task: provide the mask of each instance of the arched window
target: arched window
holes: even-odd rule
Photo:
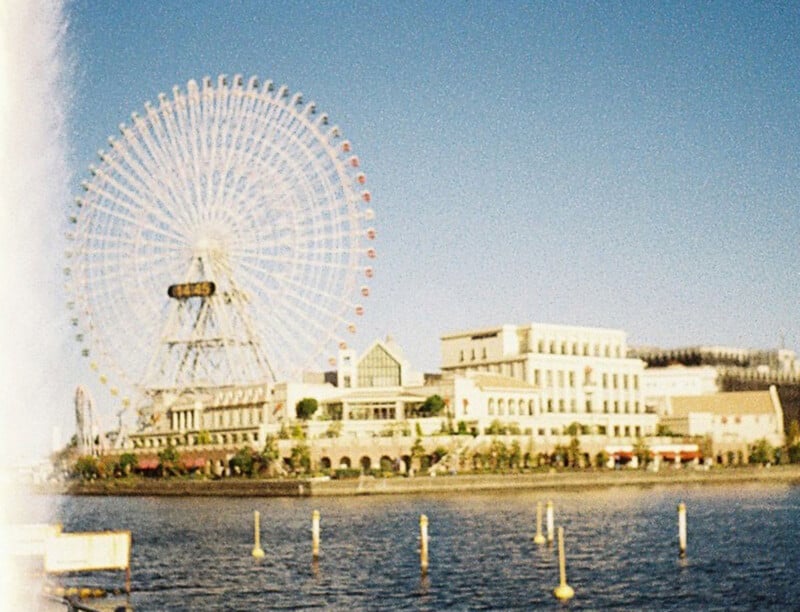
[[[498,400],[498,416],[504,416],[505,414],[505,400],[501,398],[501,399]]]
[[[494,398],[489,398],[488,403],[488,414],[492,417],[495,413],[495,402]]]

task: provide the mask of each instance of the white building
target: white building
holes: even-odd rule
[[[641,383],[645,364],[641,360],[627,358],[626,334],[620,330],[580,327],[561,325],[530,324],[521,326],[512,325],[464,331],[441,336],[442,372],[461,375],[471,372],[493,373],[523,381],[539,391],[541,411],[538,421],[546,428],[550,422],[557,423],[561,421],[578,422],[584,429],[596,434],[618,437],[638,437],[655,434],[657,416],[646,411]]]
[[[706,437],[712,441],[716,453],[730,451],[747,451],[750,445],[759,440],[766,439],[772,446],[780,446],[784,443],[783,410],[775,385],[766,391],[727,392],[693,396],[676,396],[667,398],[669,416],[662,417],[662,423],[674,433],[680,435]]]
[[[668,398],[678,396],[695,396],[715,393],[719,391],[717,380],[718,374],[717,369],[713,366],[686,366],[678,364],[665,367],[646,367],[642,376],[642,386],[645,405],[650,409],[660,415],[669,415],[669,407]]]

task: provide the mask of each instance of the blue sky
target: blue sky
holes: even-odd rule
[[[377,336],[394,335],[417,370],[438,369],[440,335],[448,331],[507,323],[544,322],[623,328],[631,343],[667,346],[715,344],[763,348],[785,345],[799,349],[800,236],[800,7],[795,3],[752,3],[278,2],[80,2],[67,3],[70,54],[75,66],[68,132],[75,188],[118,124],[176,84],[218,73],[258,75],[301,91],[341,126],[363,161],[379,218],[376,275],[356,348],[363,349]],[[75,357],[64,376],[73,385],[93,377],[85,363]]]

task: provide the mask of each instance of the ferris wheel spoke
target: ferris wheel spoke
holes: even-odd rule
[[[98,172],[98,176],[104,180],[106,185],[111,186],[117,193],[112,193],[104,189],[97,187],[90,186],[90,190],[94,190],[97,194],[134,214],[138,210],[145,212],[150,216],[154,218],[167,227],[173,227],[175,224],[175,219],[168,216],[164,215],[161,208],[152,204],[152,199],[143,197],[140,193],[130,191],[113,178],[102,172]]]
[[[171,120],[171,114],[168,110],[166,101],[162,99],[161,105],[158,111],[154,109],[149,113],[151,117],[150,126],[142,125],[142,138],[151,154],[156,159],[160,159],[165,168],[173,169],[169,179],[170,183],[175,183],[178,188],[171,190],[181,195],[177,201],[179,209],[185,213],[186,220],[190,223],[194,220],[192,202],[197,202],[193,195],[196,190],[196,181],[192,181],[187,175],[188,156],[183,145],[182,140],[172,133],[173,124]]]
[[[113,169],[129,168],[130,179],[143,187],[137,191],[147,194],[153,194],[156,200],[168,215],[172,215],[182,223],[186,222],[182,207],[170,209],[167,203],[179,201],[177,194],[171,191],[169,183],[145,169],[139,159],[145,159],[144,163],[148,163],[141,153],[132,150],[141,148],[136,145],[131,145],[130,131],[123,141],[112,140],[112,151],[104,156],[103,160],[110,164],[114,162]],[[119,157],[120,163],[116,164],[116,157]]]

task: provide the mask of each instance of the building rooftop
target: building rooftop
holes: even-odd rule
[[[693,413],[709,413],[722,416],[728,416],[762,414],[769,415],[775,414],[775,408],[769,391],[746,391],[742,392],[730,392],[692,396],[676,396],[671,398],[672,415],[680,417]]]

